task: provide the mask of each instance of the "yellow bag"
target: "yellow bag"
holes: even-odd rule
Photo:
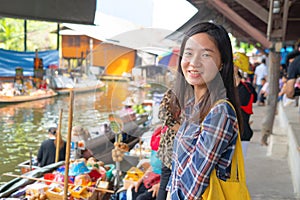
[[[231,170],[231,174],[230,178],[225,181],[219,179],[216,175],[216,170],[214,169],[211,174],[210,179],[209,185],[202,196],[202,200],[251,200],[251,199],[246,183],[245,173],[244,166],[244,162],[241,143],[240,134],[238,136],[236,144],[236,148],[232,159]],[[226,101],[234,110],[234,108],[230,102],[225,100],[220,101]]]

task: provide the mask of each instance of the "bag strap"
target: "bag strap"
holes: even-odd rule
[[[244,166],[244,161],[243,157],[241,141],[239,128],[238,130],[238,135],[236,143],[236,147],[232,158],[231,169],[231,175],[229,179],[226,180],[237,182],[240,181],[246,182]],[[233,110],[236,113],[235,109],[231,103],[231,102],[226,99],[220,99],[214,104],[216,105],[223,102],[228,104]],[[238,174],[238,178],[237,176]]]
[[[242,81],[241,82],[245,87],[250,94],[252,94],[252,92],[248,86],[247,83],[246,83]]]

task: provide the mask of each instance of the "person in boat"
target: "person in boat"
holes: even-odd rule
[[[42,167],[53,163],[55,162],[56,154],[56,149],[57,147],[56,142],[56,138],[57,128],[55,127],[50,127],[48,131],[48,139],[43,141],[38,151],[37,159],[38,163],[38,166]],[[58,148],[60,148],[59,155],[59,161],[61,161],[65,160],[66,148],[66,142],[62,140]]]
[[[91,157],[93,157],[93,153],[90,149],[86,148],[86,143],[87,141],[91,136],[88,130],[80,126],[73,126],[72,131],[72,138],[71,140],[74,147],[74,156],[73,154],[74,159],[83,158],[88,159]]]
[[[142,178],[141,178],[135,183],[130,186],[131,188],[132,196],[132,200],[156,200],[159,191],[161,175],[162,163],[157,154],[157,152],[159,145],[160,141],[160,137],[163,131],[165,131],[164,127],[162,126],[158,126],[153,133],[151,137],[150,145],[151,147],[151,154],[149,162],[149,167],[144,174]]]

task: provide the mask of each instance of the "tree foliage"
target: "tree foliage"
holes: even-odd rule
[[[24,31],[23,20],[13,19],[7,18],[4,18],[0,19],[0,41],[1,45],[0,47],[5,49],[12,50],[23,50],[24,37],[23,33]]]

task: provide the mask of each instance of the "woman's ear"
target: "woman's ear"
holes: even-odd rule
[[[219,69],[220,72],[223,68],[223,63],[222,63]]]

